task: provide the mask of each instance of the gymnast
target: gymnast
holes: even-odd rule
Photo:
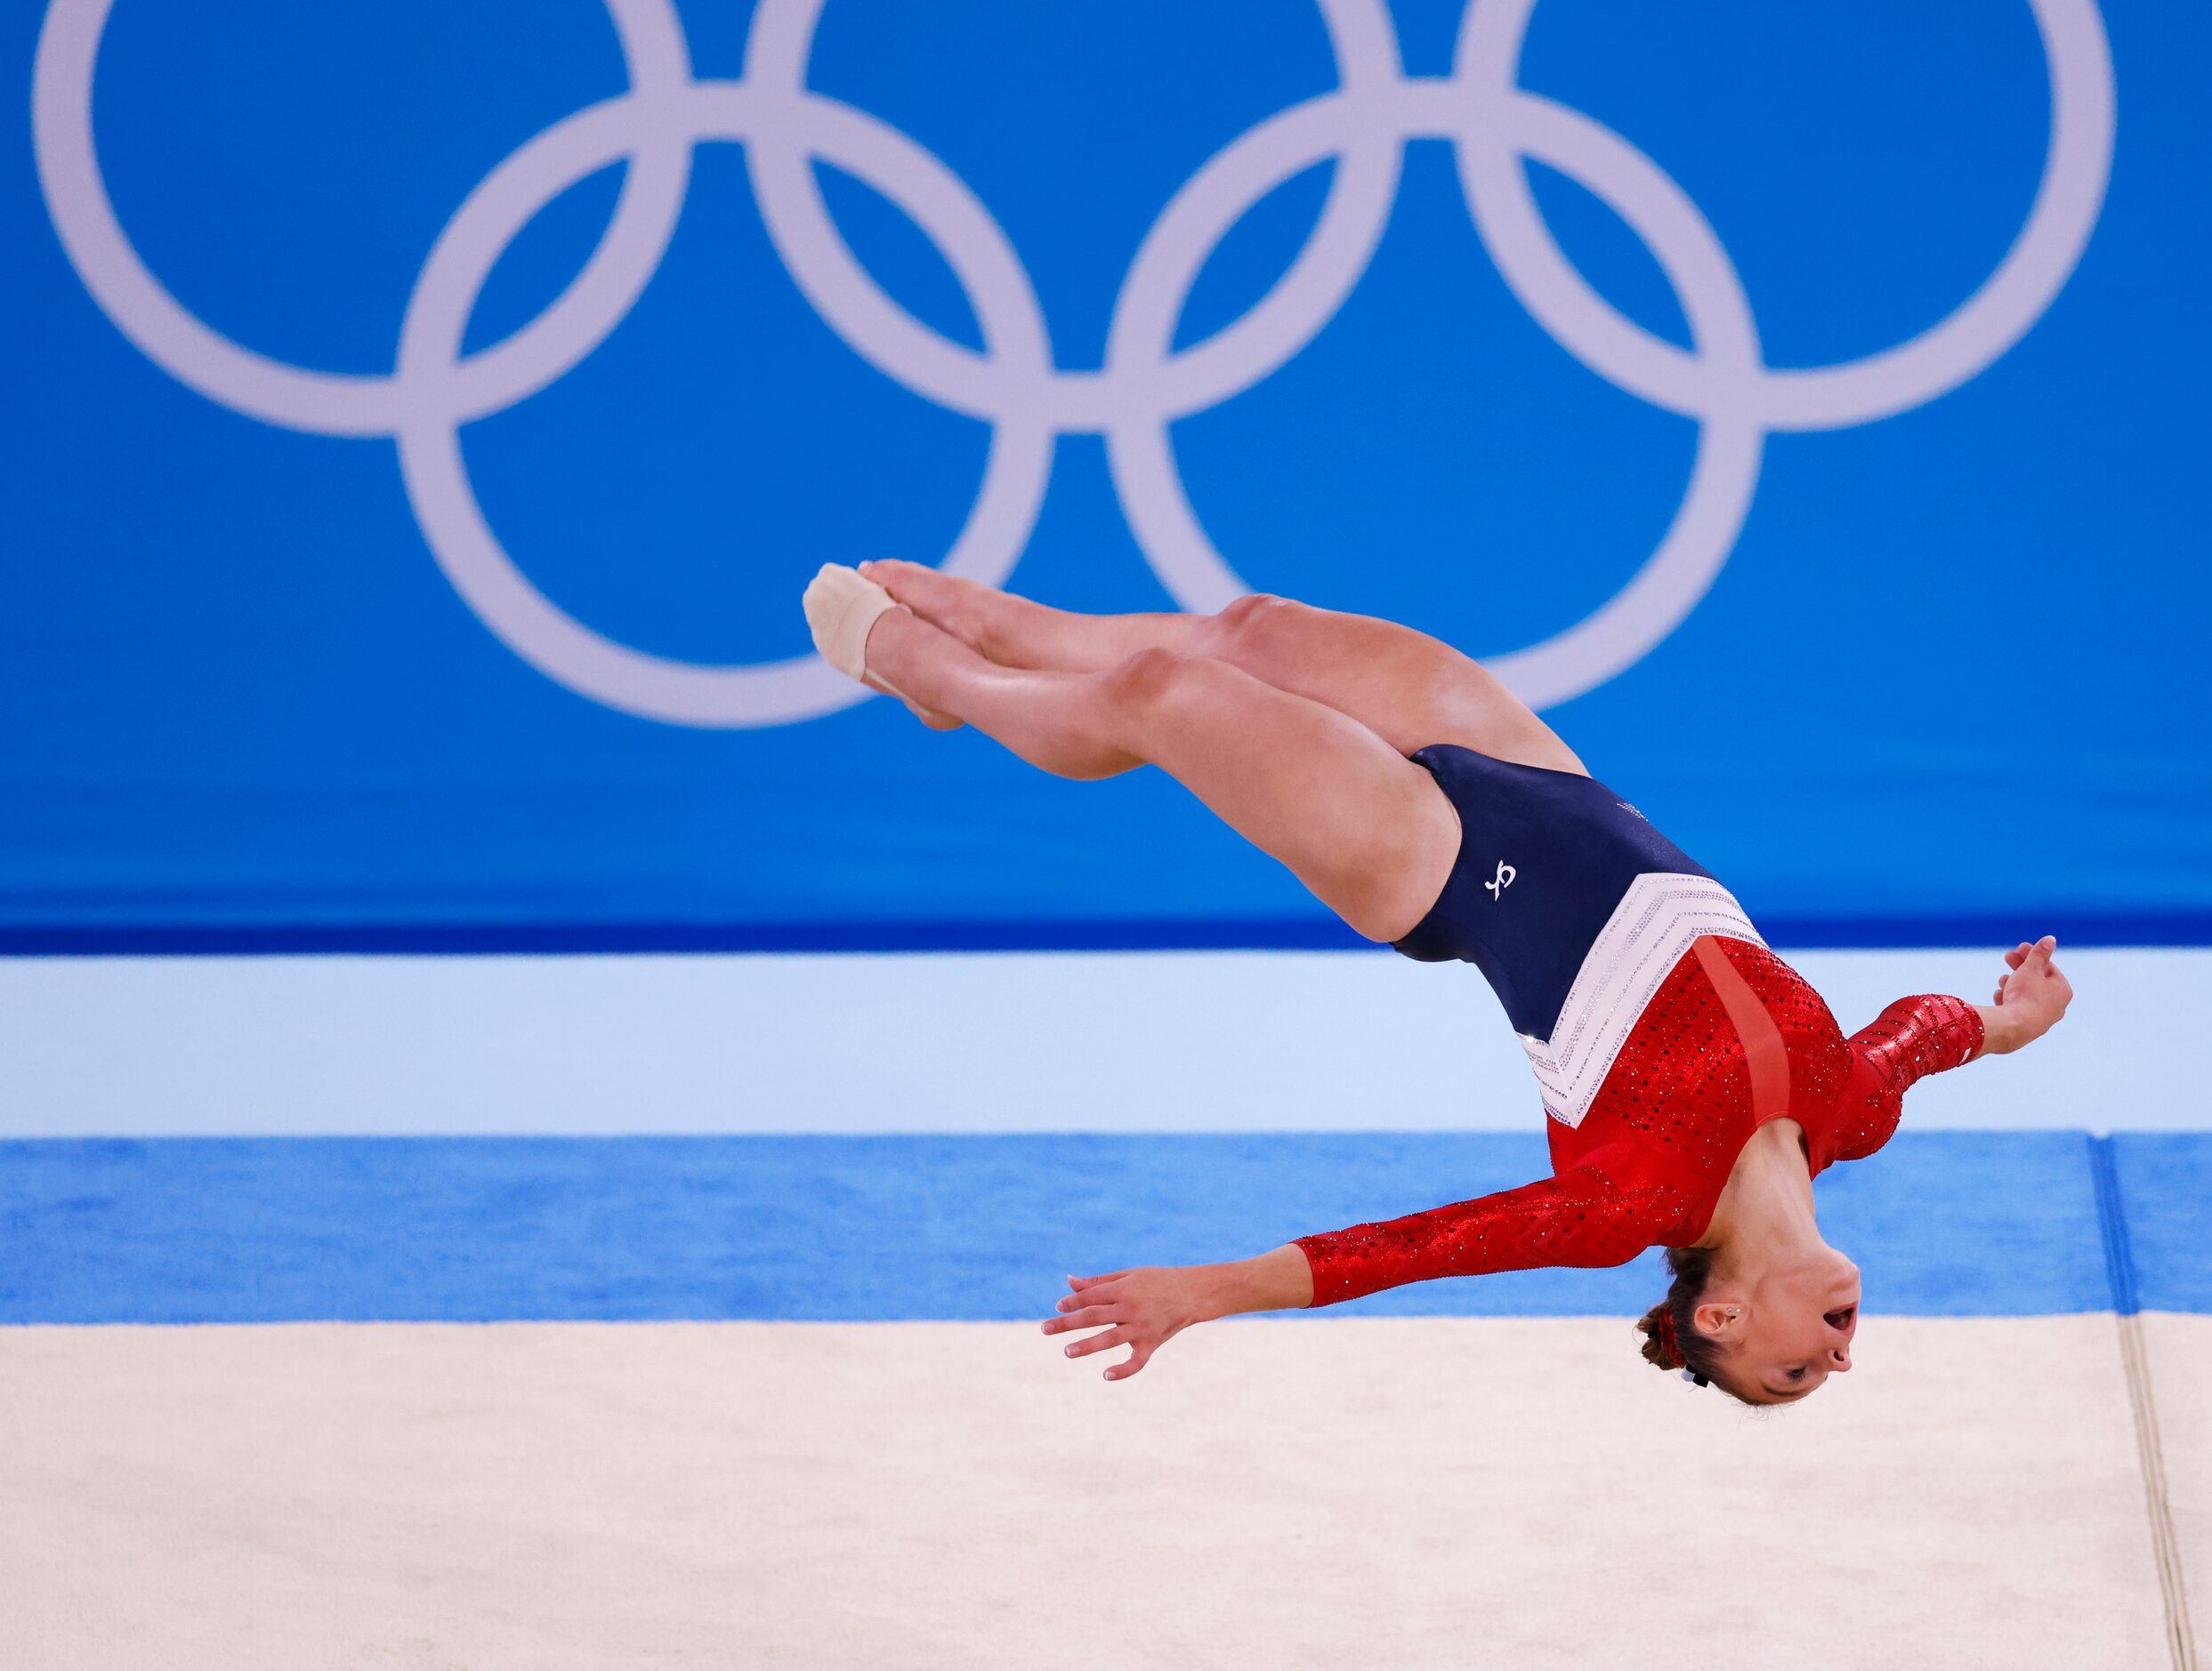
[[[1546,1266],[1607,1267],[1665,1247],[1672,1286],[1640,1322],[1645,1360],[1755,1405],[1796,1401],[1850,1365],[1861,1292],[1858,1269],[1820,1235],[1811,1180],[1833,1162],[1871,1155],[1894,1131],[1903,1091],[1922,1076],[2020,1048],[2056,1024],[2072,996],[2048,936],[2010,951],[1990,1005],[1933,995],[1901,998],[1848,1039],[1811,986],[1768,949],[1730,892],[1599,781],[1553,731],[1476,661],[1409,627],[1267,596],[1246,596],[1214,616],[1068,614],[908,561],[824,567],[804,598],[817,648],[842,673],[900,698],[936,730],[969,722],[1044,771],[1088,779],[1158,764],[1296,877],[1357,932],[1423,961],[1471,961],[1496,989],[1542,1087],[1554,1175],[1526,1186],[1394,1220],[1313,1235],[1242,1262],[1074,1277],[1045,1333],[1102,1329],[1066,1345],[1070,1357],[1128,1345],[1108,1380],[1136,1375],[1162,1343],[1191,1324],[1228,1315],[1330,1304],[1420,1279]]]

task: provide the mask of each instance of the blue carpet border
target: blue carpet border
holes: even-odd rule
[[[1241,1256],[1306,1233],[1512,1186],[1546,1171],[1543,1141],[1531,1133],[1351,1133],[1218,1135],[65,1139],[0,1142],[0,1323],[749,1319],[798,1320],[1005,1320],[1044,1316],[1070,1271]],[[1869,1312],[1925,1315],[2030,1315],[2132,1308],[2212,1312],[2212,1255],[2204,1207],[2212,1197],[2212,1134],[2126,1134],[1905,1133],[1871,1161],[1837,1167],[1820,1181],[1823,1228],[1864,1267]],[[1636,1315],[1665,1286],[1655,1254],[1614,1271],[1538,1271],[1420,1284],[1331,1309],[1385,1315]]]

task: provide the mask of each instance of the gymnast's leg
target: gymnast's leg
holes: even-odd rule
[[[916,563],[886,561],[865,564],[862,571],[913,610],[1001,666],[1095,672],[1152,648],[1222,660],[1280,690],[1320,703],[1357,719],[1402,755],[1434,743],[1454,743],[1519,763],[1582,773],[1583,764],[1555,734],[1481,664],[1438,639],[1395,623],[1262,595],[1241,597],[1215,616],[1167,614],[1089,616],[1059,610]]]
[[[1225,661],[1146,645],[1105,666],[1074,672],[997,666],[916,614],[894,608],[878,617],[865,638],[866,671],[925,708],[971,723],[1029,762],[1064,778],[1099,779],[1150,763],[1165,769],[1247,839],[1286,865],[1310,891],[1364,937],[1385,941],[1402,937],[1420,921],[1441,890],[1459,848],[1458,817],[1432,777],[1365,726],[1334,708],[1266,683]]]

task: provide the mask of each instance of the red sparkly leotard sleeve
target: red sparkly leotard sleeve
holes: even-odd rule
[[[1501,1192],[1383,1223],[1368,1223],[1298,1239],[1312,1270],[1315,1307],[1406,1284],[1443,1277],[1554,1266],[1602,1267],[1625,1263],[1678,1226],[1691,1202],[1683,1189],[1639,1175],[1645,1170],[1623,1150],[1601,1150],[1552,1177]]]
[[[1904,1092],[1922,1077],[1963,1065],[1980,1053],[1983,1043],[1983,1027],[1976,1008],[1952,996],[1922,995],[1895,1000],[1873,1022],[1846,1041],[1852,1062],[1837,1112],[1835,1159],[1860,1159],[1883,1147],[1896,1128]]]
[[[1415,1281],[1540,1267],[1603,1267],[1625,1263],[1652,1245],[1678,1245],[1696,1235],[1699,1210],[1725,1178],[1725,1165],[1708,1181],[1678,1152],[1661,1157],[1629,1142],[1596,1148],[1548,1179],[1434,1210],[1298,1239],[1312,1270],[1315,1307]],[[1929,1073],[1958,1067],[1979,1053],[1984,1038],[1978,1012],[1957,997],[1927,995],[1897,1000],[1849,1041],[1841,1094],[1796,1110],[1806,1127],[1816,1172],[1836,1159],[1858,1159],[1882,1147],[1895,1129],[1905,1089]]]

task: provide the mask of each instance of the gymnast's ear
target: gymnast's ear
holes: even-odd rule
[[[1696,1304],[1692,1312],[1692,1324],[1700,1334],[1720,1344],[1732,1344],[1740,1330],[1743,1308],[1740,1304],[1716,1300],[1704,1300]]]

